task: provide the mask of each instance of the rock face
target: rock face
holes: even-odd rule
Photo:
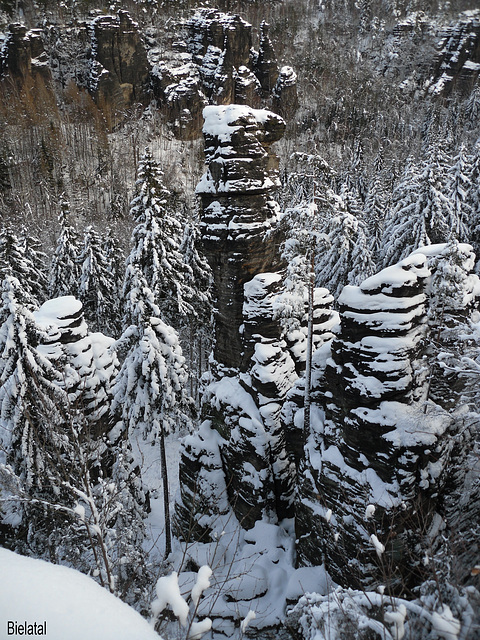
[[[454,90],[467,95],[471,90],[480,74],[480,10],[465,12],[465,17],[445,30],[438,46],[439,52],[434,65],[434,70],[429,90],[436,95],[447,96]]]
[[[149,96],[149,80],[150,68],[147,57],[147,53],[137,25],[126,11],[119,11],[117,17],[109,15],[96,17],[91,26],[92,50],[92,68],[90,84],[90,89],[96,101],[103,109],[108,111],[114,121],[123,119],[122,114],[133,105],[137,103],[145,104]]]
[[[100,333],[90,333],[84,319],[82,304],[71,295],[46,301],[35,314],[36,323],[48,330],[49,340],[38,348],[64,373],[64,388],[68,393],[71,406],[71,420],[78,413],[86,437],[92,437],[95,442],[104,437],[113,425],[110,413],[111,385],[117,369],[118,363],[114,353],[109,350],[114,340]]]
[[[9,25],[9,30],[0,59],[0,73],[2,84],[7,91],[15,86],[16,94],[16,99],[20,98],[30,113],[39,112],[46,112],[56,109],[55,97],[52,76],[47,55],[44,48],[41,30],[37,29],[29,30],[23,25],[17,23]]]
[[[273,312],[274,301],[282,286],[281,265],[274,236],[266,237],[276,221],[278,207],[271,197],[278,180],[276,163],[269,146],[282,135],[285,126],[280,117],[270,112],[237,105],[221,107],[210,106],[205,109],[204,135],[208,168],[197,189],[202,199],[202,237],[206,254],[213,271],[217,311],[211,381],[204,396],[204,422],[198,432],[186,440],[180,466],[181,499],[176,509],[176,529],[180,537],[206,540],[218,525],[218,516],[232,514],[243,529],[250,529],[263,518],[275,522],[291,515],[295,474],[292,458],[287,454],[281,411],[288,392],[297,378],[294,363]]]
[[[244,284],[256,274],[266,271],[277,271],[280,266],[275,239],[264,242],[264,234],[274,226],[278,213],[278,206],[272,197],[272,191],[278,184],[277,160],[270,151],[271,144],[282,136],[285,126],[283,120],[271,112],[254,110],[243,106],[232,105],[224,107],[205,107],[205,154],[208,168],[197,188],[197,193],[201,196],[203,212],[201,227],[205,254],[212,268],[217,296],[216,334],[214,358],[224,366],[245,370],[250,354],[244,352],[244,339],[239,329],[243,323]]]
[[[431,281],[430,258],[419,252],[368,279],[359,287],[346,286],[339,299],[341,331],[332,344],[332,357],[327,362],[323,384],[325,420],[314,423],[306,436],[305,457],[299,466],[306,472],[299,474],[299,499],[296,512],[297,557],[300,564],[318,564],[323,561],[333,579],[346,587],[363,588],[388,583],[393,592],[419,582],[422,570],[422,553],[434,547],[439,527],[444,526],[446,490],[451,491],[452,471],[461,462],[454,446],[459,431],[463,429],[453,413],[434,400],[431,375],[426,354],[427,335],[427,284]],[[474,287],[471,277],[466,279],[470,294],[461,298],[471,304]],[[433,245],[429,252],[443,252],[445,245]]]
[[[188,35],[186,43],[179,47],[176,56],[170,60],[164,60],[154,66],[153,76],[156,93],[167,111],[176,135],[187,139],[197,137],[201,133],[202,109],[207,104],[244,104],[255,108],[265,106],[289,117],[298,106],[295,73],[279,72],[273,47],[268,36],[268,26],[264,23],[261,28],[260,51],[256,52],[252,47],[252,26],[237,15],[226,14],[214,9],[200,9],[187,24]]]

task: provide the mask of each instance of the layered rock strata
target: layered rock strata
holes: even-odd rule
[[[428,289],[432,277],[426,256],[419,251],[408,258],[368,279],[359,287],[346,286],[339,299],[341,331],[332,344],[332,358],[328,361],[323,384],[325,419],[313,425],[306,437],[304,472],[299,474],[299,503],[297,507],[297,557],[300,564],[318,564],[323,561],[334,580],[345,586],[361,588],[383,584],[397,592],[419,581],[422,571],[423,554],[434,547],[438,532],[444,524],[445,496],[456,455],[454,446],[460,426],[453,414],[434,401],[431,393],[431,364],[426,356]]]
[[[262,24],[258,53],[252,47],[252,26],[237,15],[226,14],[214,9],[207,8],[198,10],[187,24],[188,35],[185,43],[177,44],[177,53],[169,60],[162,59],[153,66],[152,76],[156,94],[169,115],[169,119],[177,136],[188,139],[197,137],[201,134],[202,108],[209,104],[243,104],[256,108],[265,106],[287,117],[291,116],[298,106],[296,87],[296,76],[291,68],[285,67],[279,72],[274,50],[268,35],[268,25]]]
[[[223,107],[209,106],[204,111],[205,156],[208,168],[196,189],[201,198],[203,212],[201,224],[202,240],[205,254],[212,268],[217,298],[217,306],[214,357],[222,366],[236,368],[245,371],[248,366],[250,354],[245,352],[244,341],[240,328],[243,323],[244,286],[254,275],[267,271],[277,271],[280,267],[278,244],[273,236],[265,243],[265,233],[273,229],[277,221],[278,207],[271,193],[279,184],[277,160],[271,151],[271,144],[283,135],[285,125],[282,119],[271,112],[235,105]]]
[[[91,47],[92,65],[90,81],[90,90],[99,106],[106,110],[113,120],[112,124],[124,118],[125,111],[137,103],[146,104],[149,97],[150,68],[144,43],[137,25],[126,11],[119,11],[118,16],[104,15],[95,18],[91,26]]]
[[[278,182],[277,163],[270,150],[271,144],[281,136],[285,126],[281,118],[270,112],[237,105],[221,107],[210,106],[205,109],[205,150],[208,168],[197,189],[201,197],[203,212],[201,229],[205,253],[213,272],[217,308],[211,380],[204,397],[204,422],[198,432],[186,440],[180,466],[181,499],[176,509],[176,530],[184,540],[188,535],[201,540],[212,535],[219,517],[231,513],[243,529],[250,529],[261,519],[274,522],[292,514],[295,471],[291,458],[287,453],[281,411],[288,392],[297,378],[295,367],[278,322],[273,319],[275,299],[282,287],[281,265],[277,252],[277,243],[272,232],[279,210],[271,194]]]
[[[48,56],[45,50],[41,29],[28,30],[23,24],[15,23],[9,26],[9,31],[0,55],[0,71],[1,83],[8,96],[9,91],[15,90],[15,100],[20,100],[29,115],[37,113],[51,114],[56,108],[55,96],[53,82]]]
[[[49,332],[49,340],[39,348],[55,365],[63,373],[64,387],[68,393],[70,405],[66,410],[70,411],[69,420],[77,420],[81,426],[82,435],[93,442],[104,437],[114,425],[110,413],[111,385],[117,371],[118,363],[114,352],[110,350],[114,340],[100,333],[90,333],[85,322],[81,302],[72,296],[66,296],[46,301],[34,315],[37,323]]]
[[[435,95],[448,96],[453,90],[468,95],[480,75],[480,13],[479,9],[464,13],[464,17],[454,25],[447,28],[442,35],[442,38],[438,45],[438,54],[434,64],[434,69],[428,90]]]

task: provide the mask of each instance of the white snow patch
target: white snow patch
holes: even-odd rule
[[[178,581],[178,575],[176,571],[169,575],[160,577],[157,582],[156,589],[157,599],[153,601],[152,606],[153,619],[152,621],[153,625],[164,609],[169,605],[182,626],[186,627],[189,611],[189,607],[184,598],[181,596]]]
[[[385,550],[385,548],[383,544],[379,541],[378,537],[374,534],[370,535],[370,540],[375,549],[376,552],[379,557],[381,557]]]
[[[48,640],[154,640],[159,640],[159,636],[138,613],[88,577],[75,570],[36,559],[24,557],[0,547],[0,565],[5,579],[0,580],[0,619],[2,626],[2,633],[6,628],[6,620],[41,624],[46,620]]]
[[[453,614],[448,605],[443,604],[440,612],[432,612],[432,622],[433,628],[439,637],[445,640],[455,640],[458,638],[461,628],[461,622],[453,616]]]

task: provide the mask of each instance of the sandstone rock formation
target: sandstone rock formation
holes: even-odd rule
[[[279,270],[278,246],[274,238],[265,243],[264,234],[273,228],[278,214],[278,206],[272,197],[272,190],[279,185],[277,160],[270,150],[271,144],[282,136],[285,126],[283,120],[271,112],[254,110],[236,104],[220,108],[212,106],[205,109],[205,154],[208,168],[197,188],[202,201],[203,215],[201,225],[205,254],[212,268],[217,296],[216,334],[214,356],[223,366],[246,369],[250,354],[245,352],[240,328],[243,323],[244,284],[256,274]]]
[[[147,57],[147,53],[138,26],[126,11],[119,11],[117,17],[109,15],[96,17],[91,26],[92,50],[92,68],[90,82],[90,89],[96,101],[110,117],[112,126],[118,121],[123,119],[126,110],[137,103],[145,104],[149,96],[149,80],[150,68]]]
[[[110,387],[117,370],[118,363],[115,354],[109,350],[114,340],[100,333],[90,333],[85,322],[81,302],[72,296],[66,296],[46,301],[34,315],[37,324],[47,330],[50,339],[38,348],[63,372],[65,389],[68,393],[70,402],[71,420],[77,415],[85,438],[102,439],[113,426],[112,418],[110,414]]]
[[[13,91],[14,99],[19,101],[30,116],[41,114],[50,114],[56,110],[56,104],[52,76],[40,29],[29,30],[22,24],[16,23],[10,25],[8,34],[0,58],[0,74],[2,90],[8,101],[8,94]]]
[[[454,90],[467,95],[471,90],[480,74],[480,11],[474,10],[469,12],[465,12],[464,17],[455,24],[445,29],[438,47],[439,51],[435,61],[432,78],[429,84],[429,91],[435,95],[447,96]]]
[[[428,264],[433,262],[419,250],[401,262],[369,278],[359,287],[346,286],[339,299],[342,332],[332,342],[332,358],[328,360],[323,383],[325,420],[314,423],[306,436],[305,457],[300,463],[299,498],[296,509],[297,557],[300,564],[317,564],[323,561],[333,579],[345,586],[363,589],[380,584],[388,584],[390,589],[399,591],[421,580],[423,553],[435,546],[439,528],[446,527],[445,494],[462,485],[462,478],[452,479],[453,470],[462,464],[461,452],[455,450],[458,433],[465,429],[450,408],[441,404],[432,388],[433,359],[427,356],[428,330],[426,310],[431,302],[427,296],[432,275]],[[478,285],[477,277],[465,275],[466,290],[460,296],[463,306],[472,304]],[[446,245],[434,245],[426,250],[429,255],[442,255]]]
[[[263,518],[273,522],[292,514],[294,475],[293,462],[286,449],[285,436],[280,413],[288,392],[297,378],[294,363],[273,312],[274,300],[282,285],[281,267],[275,238],[271,233],[279,209],[271,194],[278,181],[277,164],[270,150],[270,145],[282,135],[285,125],[281,118],[270,112],[237,105],[220,107],[210,106],[205,108],[205,150],[208,168],[197,189],[202,199],[202,237],[206,256],[212,268],[217,311],[211,380],[204,397],[204,422],[198,432],[186,440],[180,467],[181,499],[176,510],[176,529],[181,538],[204,539],[213,534],[215,518],[231,513],[244,529],[250,529]]]
[[[168,60],[163,60],[154,66],[152,74],[156,94],[167,111],[176,135],[183,138],[192,138],[200,136],[202,119],[201,115],[203,107],[208,104],[245,104],[255,108],[266,106],[287,117],[291,116],[298,106],[295,74],[286,67],[279,73],[274,51],[268,35],[268,24],[261,24],[260,51],[256,52],[252,47],[252,26],[237,15],[226,14],[214,9],[206,8],[198,10],[187,24],[188,35],[185,43],[178,47],[176,56]]]

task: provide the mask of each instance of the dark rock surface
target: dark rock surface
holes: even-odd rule
[[[145,104],[149,96],[149,86],[150,66],[148,62],[146,50],[138,26],[126,11],[119,11],[117,16],[109,15],[97,17],[92,23],[92,65],[91,90],[96,101],[103,109],[108,111],[115,125],[116,120],[123,119],[125,111],[136,103]]]
[[[22,24],[16,23],[9,26],[9,30],[0,59],[0,72],[2,88],[7,94],[14,90],[14,98],[20,102],[30,115],[53,112],[56,110],[56,105],[52,74],[49,66],[49,62],[42,37],[42,31],[38,29],[29,30]]]
[[[432,245],[424,249],[427,256],[418,251],[399,263],[369,278],[359,287],[346,286],[339,299],[341,331],[333,341],[331,353],[316,401],[325,412],[325,420],[313,421],[309,434],[305,434],[305,456],[299,463],[299,499],[296,506],[297,558],[300,565],[324,563],[333,579],[344,586],[365,589],[382,583],[398,593],[422,580],[424,553],[430,553],[438,542],[438,531],[449,525],[448,496],[461,490],[463,479],[454,471],[464,467],[465,429],[461,416],[456,416],[455,407],[440,398],[441,379],[428,348],[432,340],[427,321],[427,310],[434,302],[429,297],[438,287],[429,288],[433,277],[430,266],[448,256],[446,245]],[[466,303],[472,304],[478,285],[477,277],[467,275],[474,262],[466,260],[465,288],[459,296],[458,314]]]
[[[276,222],[279,207],[272,198],[272,191],[278,184],[277,160],[270,151],[271,144],[282,136],[285,125],[281,118],[267,111],[256,111],[238,104],[225,107],[206,107],[205,152],[208,168],[196,190],[202,198],[203,213],[201,227],[205,253],[213,271],[217,301],[216,336],[214,354],[216,360],[226,367],[246,369],[248,360],[244,357],[240,327],[243,323],[244,284],[256,274],[266,271],[277,271],[280,265],[275,237],[265,242],[264,235]]]
[[[466,12],[457,23],[447,28],[442,34],[441,40],[438,45],[438,54],[434,64],[434,68],[429,88],[430,93],[441,96],[447,96],[453,91],[468,95],[480,75],[480,10]]]
[[[272,232],[279,208],[271,196],[278,182],[277,162],[270,149],[272,143],[282,136],[285,125],[280,117],[270,112],[240,105],[206,107],[204,129],[207,170],[196,190],[202,198],[203,214],[201,228],[205,253],[213,271],[217,310],[211,380],[204,396],[204,422],[198,432],[190,438],[182,453],[180,471],[182,496],[176,511],[176,531],[184,539],[191,534],[204,538],[215,529],[214,519],[230,511],[243,529],[251,529],[259,521],[275,522],[292,515],[295,472],[293,461],[286,448],[285,432],[281,420],[282,405],[297,377],[294,364],[273,311],[274,302],[282,286],[282,264],[278,255],[278,240]],[[195,500],[206,512],[203,517],[198,513],[192,517],[196,523],[192,534],[191,517],[185,517]],[[197,468],[199,459],[203,461],[201,471],[192,474],[191,469]]]
[[[226,14],[216,9],[205,8],[197,11],[187,24],[188,35],[186,43],[177,47],[177,54],[154,65],[152,76],[156,94],[167,114],[177,136],[188,140],[201,135],[202,109],[206,104],[243,104],[256,108],[265,106],[289,118],[298,107],[295,73],[289,71],[279,72],[273,47],[268,36],[268,26],[263,23],[260,44],[260,51],[256,52],[252,46],[252,26],[237,15]]]

